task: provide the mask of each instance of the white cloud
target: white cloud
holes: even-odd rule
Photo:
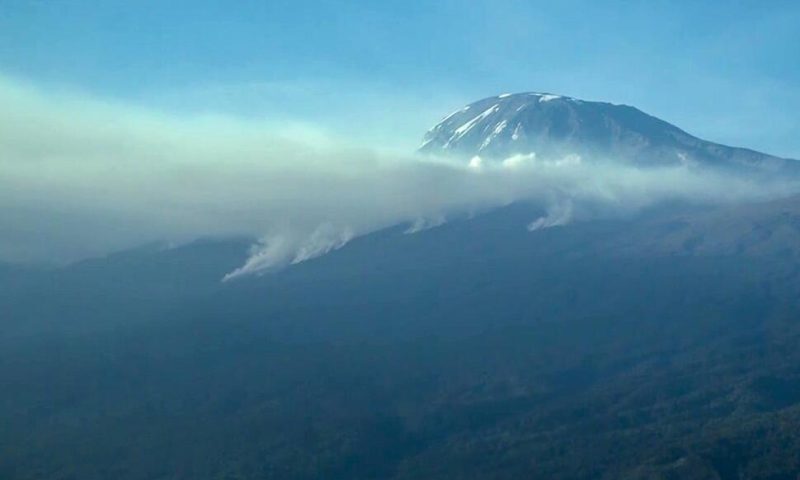
[[[647,170],[571,158],[543,159],[531,154],[496,163],[476,162],[472,165],[400,155],[349,143],[315,128],[217,116],[175,116],[68,94],[49,95],[10,81],[0,80],[0,259],[15,261],[68,261],[156,241],[179,243],[203,236],[245,235],[263,239],[245,265],[230,276],[261,271],[282,264],[306,260],[340,247],[353,237],[393,225],[408,223],[412,232],[440,224],[444,218],[527,199],[551,205],[548,216],[533,223],[540,226],[562,224],[593,212],[627,212],[664,199],[678,198],[706,202],[724,202],[767,198],[792,192],[793,184],[758,184],[746,179],[698,173],[686,168]]]

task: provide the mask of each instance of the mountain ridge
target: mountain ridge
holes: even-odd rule
[[[502,159],[517,154],[535,154],[545,156],[575,154],[588,158],[607,158],[640,166],[679,165],[758,169],[768,171],[796,170],[799,165],[796,161],[740,147],[733,147],[701,139],[672,124],[629,105],[584,100],[550,93],[524,92],[513,94],[501,94],[476,101],[450,114],[427,132],[419,149],[419,153],[470,158],[476,156],[487,159]]]

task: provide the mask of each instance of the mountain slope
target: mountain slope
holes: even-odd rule
[[[0,277],[15,294],[0,297],[2,336],[0,340],[0,478],[316,479],[699,478],[792,478],[800,466],[800,349],[797,207],[789,200],[752,207],[753,214],[738,215],[734,209],[663,209],[635,219],[594,221],[528,233],[524,226],[542,212],[520,204],[407,236],[400,227],[365,236],[328,255],[267,275],[223,283],[218,280],[247,257],[245,241],[206,241],[172,249],[145,248],[34,275],[21,286],[13,276]],[[712,240],[729,232],[746,237],[760,225],[774,234],[757,236],[742,249],[685,241],[699,236]],[[771,242],[782,239],[795,249],[788,253]]]
[[[795,167],[792,161],[747,149],[731,147],[706,141],[693,136],[677,127],[630,106],[581,100],[569,97],[538,93],[518,93],[491,97],[472,103],[448,116],[426,133],[420,148],[421,153],[470,157],[477,155],[489,159],[502,159],[514,154],[560,155],[577,154],[587,158],[597,157],[641,165],[678,165],[683,164],[722,167],[755,167],[769,171]]]

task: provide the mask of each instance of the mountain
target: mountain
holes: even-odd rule
[[[797,197],[746,208],[661,206],[631,218],[588,221],[529,233],[523,226],[542,213],[535,206],[517,204],[413,234],[396,227],[364,236],[327,255],[270,274],[223,283],[219,280],[247,258],[247,239],[201,241],[175,248],[145,247],[50,270],[0,275],[0,385],[0,478],[233,479],[496,479],[795,478],[800,468],[800,302],[800,212]]]
[[[419,149],[421,153],[467,157],[480,156],[485,159],[502,159],[515,154],[560,155],[577,154],[587,158],[605,158],[644,166],[655,165],[678,165],[682,164],[733,168],[754,167],[768,171],[797,168],[793,161],[743,148],[730,147],[699,139],[669,123],[647,114],[631,106],[583,100],[565,96],[541,93],[518,93],[489,97],[470,104],[448,116],[427,132]]]
[[[759,203],[703,206],[668,201],[626,216],[597,218],[529,232],[526,226],[546,213],[539,204],[519,202],[409,234],[403,225],[364,235],[325,255],[264,274],[220,281],[247,260],[253,238],[206,239],[175,247],[153,244],[60,267],[0,266],[0,479],[188,479],[391,480],[428,479],[508,480],[522,478],[573,479],[794,479],[800,468],[800,196]],[[781,169],[783,159],[706,143],[636,109],[539,94],[526,94],[479,101],[429,132],[423,151],[495,158],[537,147],[536,153],[626,152],[625,161],[650,166],[681,160],[716,165]],[[502,118],[499,102],[514,101]]]

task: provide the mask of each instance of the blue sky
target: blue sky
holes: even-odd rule
[[[18,81],[33,83],[43,89],[69,90],[170,111],[224,113],[238,116],[307,122],[338,133],[400,149],[413,149],[428,126],[462,104],[497,93],[534,90],[634,105],[704,138],[800,159],[800,6],[799,2],[657,1],[638,2],[562,1],[557,2],[487,1],[266,1],[256,2],[160,1],[0,0],[0,73]]]

